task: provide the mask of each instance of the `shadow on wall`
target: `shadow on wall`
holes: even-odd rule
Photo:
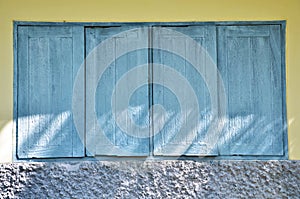
[[[289,139],[288,140],[288,153],[291,154],[297,154],[297,151],[296,151],[298,147],[296,145],[295,140]],[[295,124],[295,118],[292,118],[288,120],[288,129],[289,129],[293,126],[298,124]],[[292,161],[294,157],[291,157],[289,154],[289,159],[292,159]],[[288,138],[290,137],[289,135]],[[295,128],[294,126],[293,128]]]
[[[10,120],[0,120],[0,163],[12,162],[12,156],[13,136],[13,122]]]

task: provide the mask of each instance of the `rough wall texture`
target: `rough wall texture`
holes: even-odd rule
[[[231,198],[300,198],[300,161],[216,161],[200,162],[175,160],[177,161],[160,161],[150,162],[134,161],[70,162],[48,163],[27,163],[5,164],[0,165],[0,198],[131,198]]]

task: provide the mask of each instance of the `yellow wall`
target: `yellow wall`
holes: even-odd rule
[[[287,95],[289,146],[289,159],[300,159],[300,104],[298,107],[298,101],[300,101],[300,92],[298,87],[300,83],[300,0],[80,0],[0,0],[0,97],[0,162],[11,161],[12,132],[13,102],[13,20],[30,21],[83,21],[112,22],[133,21],[135,22],[146,21],[212,21],[277,20],[287,20]]]

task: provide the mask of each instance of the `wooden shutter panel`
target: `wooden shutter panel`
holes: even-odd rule
[[[149,136],[140,139],[139,131],[127,132],[119,128],[113,115],[120,117],[120,110],[112,109],[112,103],[118,100],[124,100],[124,93],[129,92],[127,88],[117,93],[113,99],[113,91],[118,81],[132,69],[142,64],[148,64],[148,49],[138,49],[140,45],[148,46],[148,32],[147,28],[139,28],[127,26],[125,27],[98,27],[86,29],[86,51],[88,55],[86,65],[86,97],[87,103],[86,108],[87,148],[88,156],[102,155],[123,156],[145,156],[149,155]],[[130,118],[139,125],[143,124],[148,125],[148,114],[149,103],[148,86],[146,85],[136,91],[132,96],[128,107],[129,117],[121,117],[126,126]],[[148,79],[148,71],[143,74],[136,74],[136,76],[126,80],[125,84],[137,82],[142,78]],[[99,66],[109,59],[111,59],[112,63],[107,63],[107,67],[103,74],[98,76],[99,70],[102,70],[103,66]],[[125,52],[120,56],[120,52]]]
[[[259,25],[257,26],[222,26],[218,28],[218,65],[225,85],[227,97],[226,103],[227,107],[227,122],[220,141],[220,155],[283,155],[283,135],[284,131],[283,110],[283,89],[284,81],[281,70],[281,48],[280,25]]]
[[[218,100],[216,99],[211,99],[206,85],[205,78],[210,78],[210,80],[217,81],[216,74],[216,69],[211,69],[212,75],[204,70],[200,75],[195,68],[200,65],[204,68],[208,65],[208,60],[216,61],[216,30],[215,26],[185,26],[181,27],[158,27],[153,29],[153,62],[162,64],[163,72],[159,71],[155,64],[153,68],[153,74],[154,82],[163,82],[161,85],[157,84],[153,84],[153,104],[160,104],[166,109],[166,114],[161,117],[153,117],[153,123],[154,129],[159,129],[155,126],[164,125],[160,132],[155,132],[154,141],[154,155],[163,155],[178,156],[182,155],[191,156],[213,156],[217,155],[217,148],[214,141],[216,138],[211,134],[207,133],[210,124],[211,104],[211,100]],[[182,75],[194,91],[196,96],[196,103],[192,104],[187,103],[188,99],[193,96],[188,95],[181,82],[167,73],[167,70],[174,70]],[[201,55],[195,49],[195,42],[197,42],[206,53]],[[189,122],[192,117],[198,117],[196,126],[190,126]],[[182,97],[182,105],[179,104],[178,97],[173,91],[181,93]],[[199,108],[199,115],[192,116],[191,112],[196,108]],[[193,58],[195,66],[188,62]],[[172,81],[168,86],[165,81]],[[176,34],[177,31],[185,35]],[[216,82],[211,87],[217,86]],[[177,54],[179,50],[182,54]],[[170,87],[174,88],[172,92]],[[193,38],[193,42],[189,41]]]
[[[83,27],[61,26],[18,26],[17,54],[18,58],[17,71],[17,107],[17,152],[18,158],[44,158],[67,157],[82,157],[84,154],[84,147],[79,137],[73,121],[72,106],[73,84],[79,68],[83,62],[84,50],[83,52],[84,41],[84,35]],[[76,107],[83,112],[84,102],[82,102],[81,107]],[[83,128],[79,131],[83,132]]]

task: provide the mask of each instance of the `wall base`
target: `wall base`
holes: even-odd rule
[[[214,161],[200,162],[176,160],[174,161],[156,161],[152,162],[132,161],[107,161],[95,162],[91,161],[77,162],[30,163],[0,164],[0,198],[196,198],[299,198],[300,194],[300,161]]]

